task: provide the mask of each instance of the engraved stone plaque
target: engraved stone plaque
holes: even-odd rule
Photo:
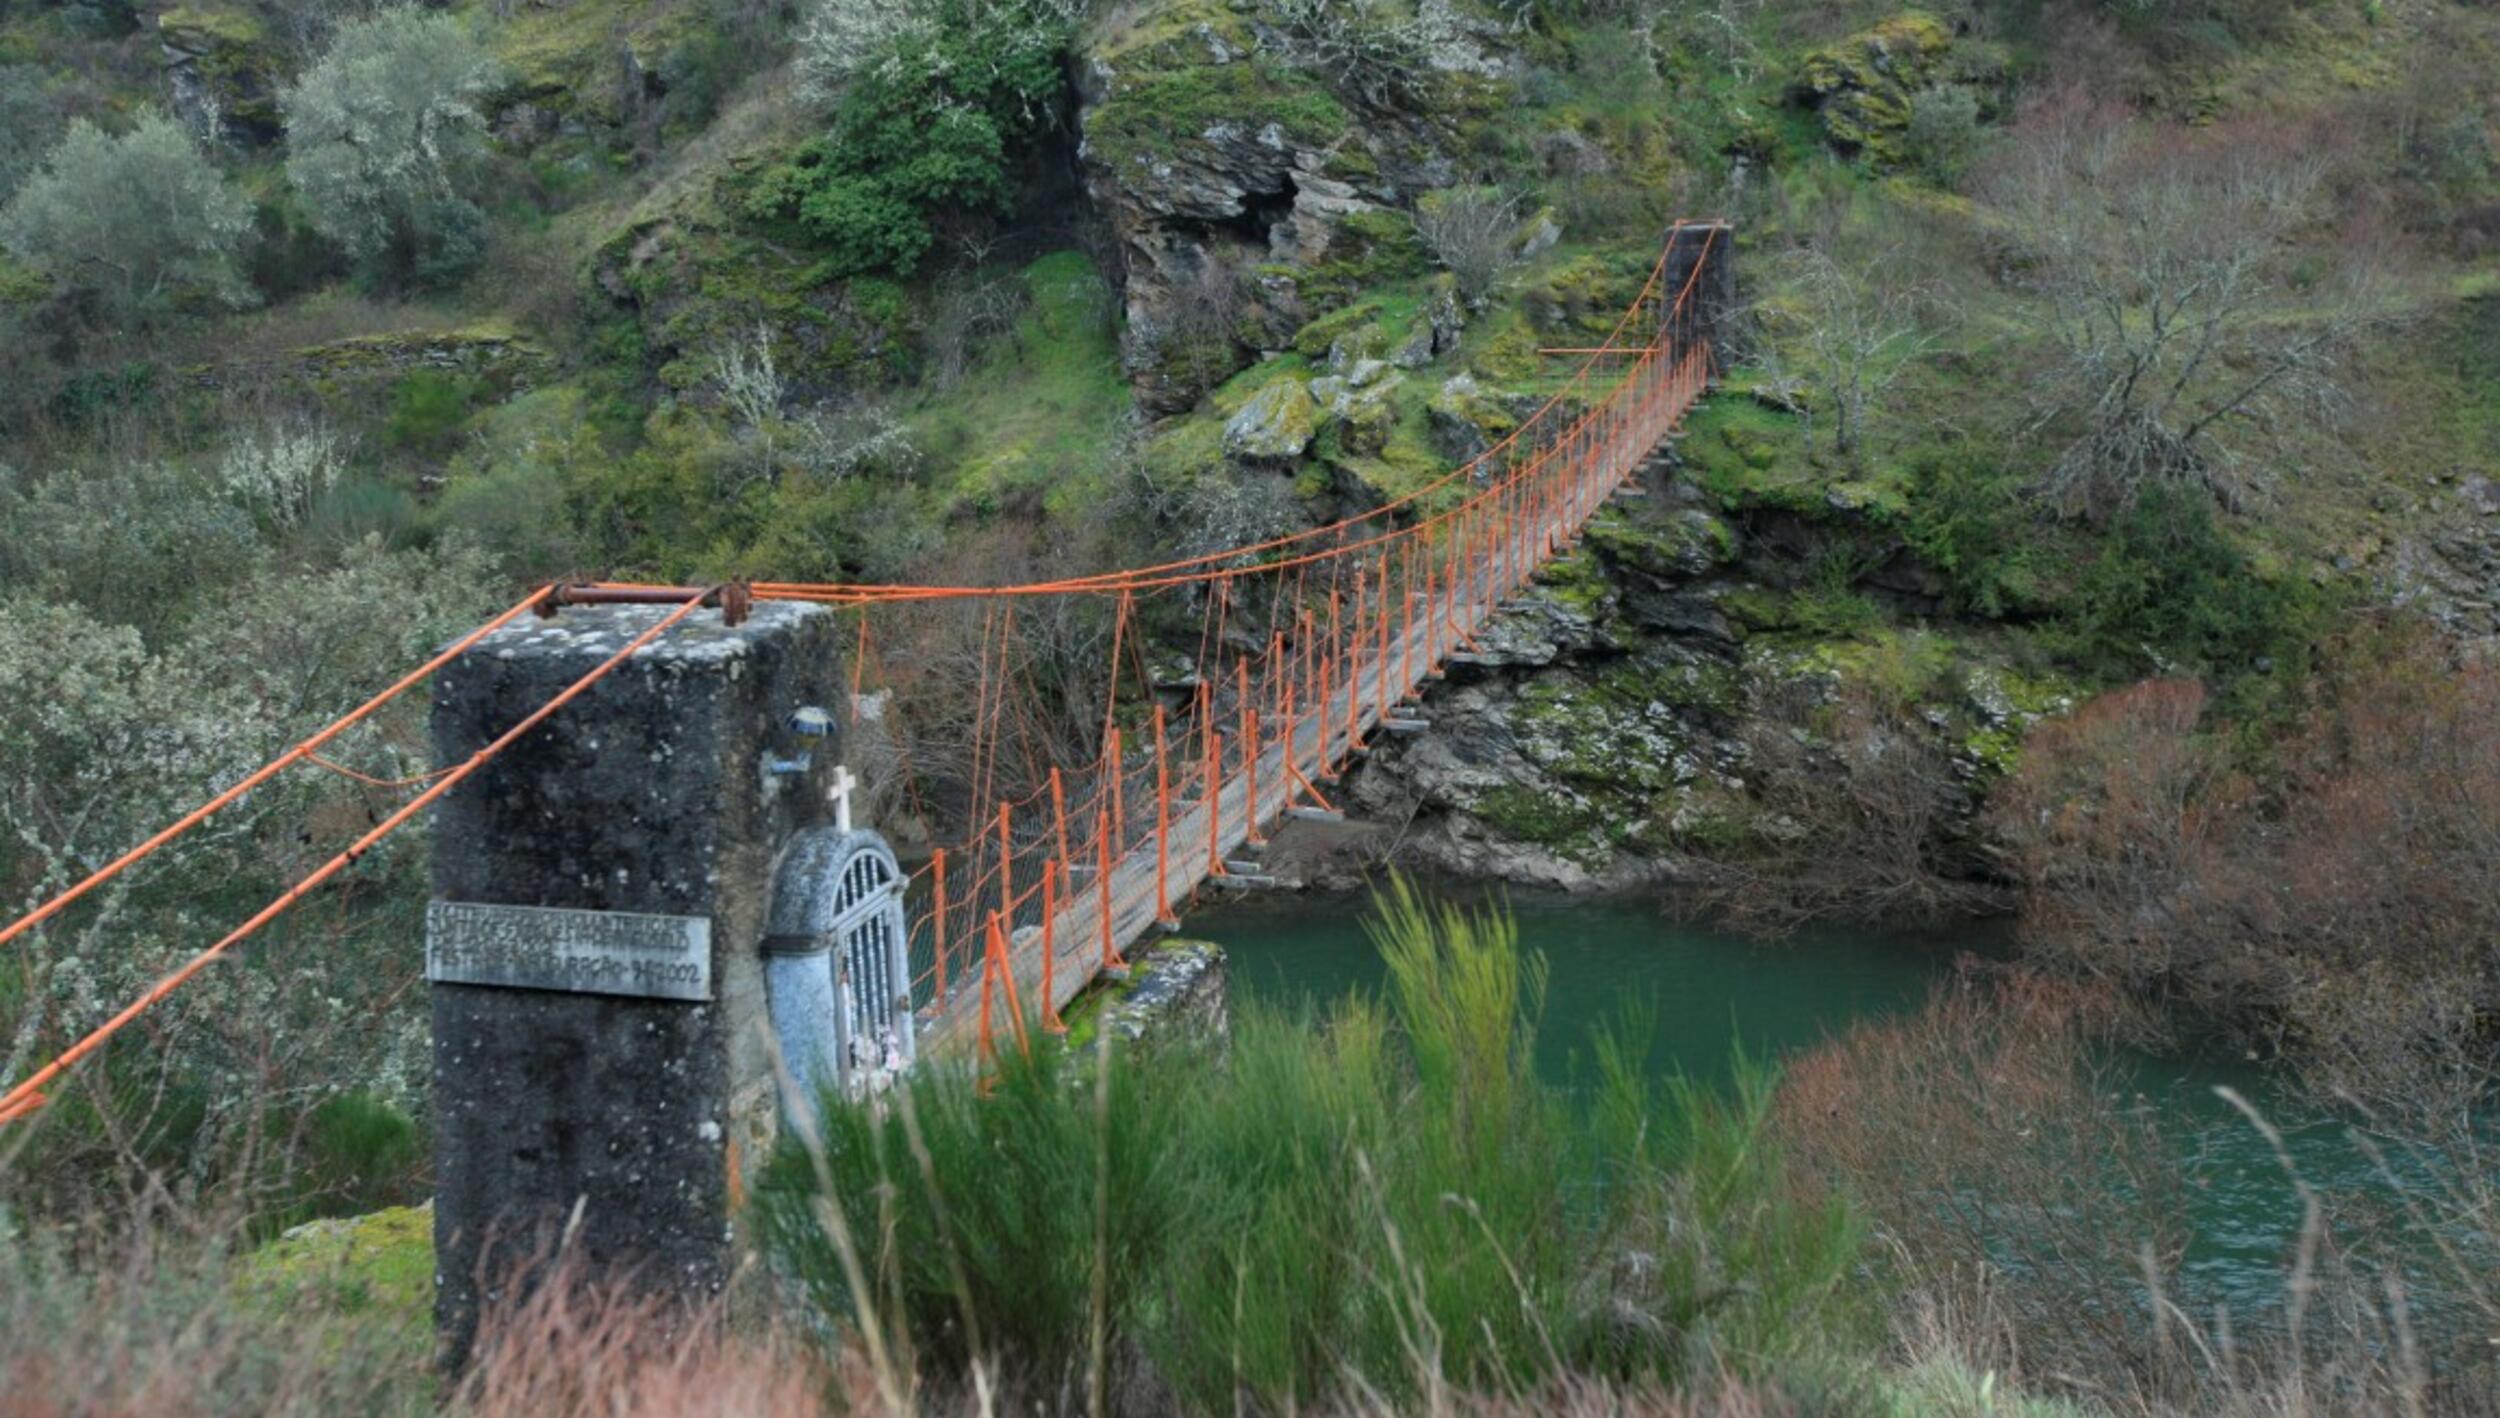
[[[645,997],[698,1002],[711,1000],[709,918],[440,901],[428,904],[426,936],[428,981]]]

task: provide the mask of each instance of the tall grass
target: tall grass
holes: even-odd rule
[[[766,1246],[826,1314],[873,1326],[895,1369],[979,1389],[1003,1380],[1100,1410],[1286,1411],[1335,1403],[1438,1406],[1459,1390],[1530,1395],[1563,1379],[1644,1382],[1753,1371],[1816,1349],[1860,1317],[1843,1297],[1862,1234],[1850,1211],[1792,1179],[1767,1135],[1770,1075],[1748,1065],[1732,1092],[1649,1080],[1643,1022],[1631,1019],[1596,1040],[1597,1077],[1577,1093],[1536,1077],[1531,1060],[1545,973],[1502,914],[1433,905],[1396,883],[1377,899],[1372,932],[1390,967],[1385,997],[1354,996],[1321,1013],[1253,1009],[1237,1020],[1227,1057],[1192,1061],[1160,1053],[1151,1071],[1103,1051],[1077,1058],[1045,1043],[1001,1060],[992,1078],[930,1070],[875,1107],[828,1100],[821,1136],[778,1157],[758,1196]]]

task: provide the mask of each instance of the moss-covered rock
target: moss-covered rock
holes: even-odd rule
[[[251,1299],[291,1309],[309,1308],[424,1326],[431,1315],[434,1281],[433,1209],[428,1205],[391,1208],[361,1216],[310,1222],[296,1227],[251,1254],[243,1264],[238,1287]]]
[[[1478,457],[1518,428],[1521,419],[1508,402],[1489,393],[1472,374],[1460,373],[1443,382],[1426,404],[1434,443],[1450,459],[1461,462]]]
[[[498,97],[499,127],[516,136],[541,136],[555,131],[621,127],[635,106],[651,101],[664,90],[665,58],[701,30],[708,8],[675,0],[570,0],[565,4],[504,6],[483,31],[504,68],[508,83]]]
[[[255,7],[232,0],[196,0],[164,11],[157,20],[172,106],[198,128],[213,116],[222,135],[234,142],[257,145],[275,142],[284,130],[276,96],[287,75],[287,53]]]
[[[1267,383],[1224,425],[1223,449],[1232,456],[1251,460],[1284,461],[1300,457],[1310,446],[1317,429],[1319,410],[1308,383],[1293,377]]]
[[[1836,44],[1807,53],[1801,64],[1795,90],[1800,100],[1818,111],[1829,140],[1842,149],[1888,165],[1903,161],[1915,95],[1938,80],[1953,42],[1951,32],[1937,18],[1915,9],[1898,14]]]
[[[1658,578],[1696,576],[1736,560],[1743,544],[1736,530],[1725,520],[1701,508],[1679,508],[1659,519],[1637,519],[1612,510],[1604,511],[1586,527],[1587,544],[1608,562]]]
[[[422,374],[474,382],[499,394],[529,388],[554,367],[552,353],[501,321],[485,321],[449,329],[374,334],[301,347],[274,358],[186,368],[182,374],[193,386],[209,389],[257,387],[275,383],[291,384],[324,393],[353,394]]]

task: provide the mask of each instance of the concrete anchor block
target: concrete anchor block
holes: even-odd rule
[[[435,811],[427,957],[431,1017],[438,1342],[447,1366],[466,1363],[481,1311],[538,1282],[548,1244],[561,1236],[588,1273],[623,1276],[693,1306],[712,1302],[734,1269],[729,1211],[735,1173],[767,1154],[779,1119],[763,943],[781,844],[821,818],[838,748],[819,737],[808,770],[774,773],[802,749],[787,725],[799,706],[838,703],[844,683],[836,618],[811,607],[776,602],[732,629],[702,610],[633,656],[445,796]],[[435,676],[431,728],[436,763],[459,763],[613,655],[669,608],[602,605],[499,629]],[[609,957],[517,949],[515,932],[577,932]],[[671,938],[703,959],[645,960],[632,952]],[[669,973],[673,998],[656,992],[654,967]]]

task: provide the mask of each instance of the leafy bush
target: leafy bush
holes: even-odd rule
[[[191,300],[230,305],[246,303],[251,293],[237,272],[236,257],[251,227],[249,202],[230,188],[185,131],[171,119],[153,111],[143,114],[128,133],[116,136],[80,119],[0,211],[0,244],[63,287],[94,290],[109,314],[122,319],[145,319]]]
[[[445,453],[466,423],[475,404],[483,392],[482,382],[474,377],[421,369],[402,378],[393,386],[383,440],[392,447],[431,457]]]
[[[318,228],[379,278],[441,285],[466,273],[483,253],[484,217],[465,195],[486,152],[486,120],[480,103],[498,79],[498,67],[457,16],[410,7],[393,8],[341,26],[326,54],[280,95],[287,118],[287,172]]]
[[[36,172],[43,157],[60,137],[62,125],[44,71],[33,65],[0,64],[0,205],[4,205],[24,181]]]
[[[160,367],[146,360],[129,360],[120,364],[76,372],[63,380],[48,402],[51,414],[72,427],[81,429],[114,412],[141,406],[158,392]]]
[[[1927,88],[1914,96],[1905,137],[1905,149],[1909,162],[1939,187],[1957,187],[1969,170],[1981,139],[1978,95],[1967,86],[1949,85]]]
[[[78,608],[108,624],[132,625],[154,635],[177,623],[191,597],[250,573],[265,553],[249,510],[209,478],[168,463],[144,462],[103,473],[63,469],[39,479],[0,468],[0,520],[12,533],[0,542],[0,586]]]
[[[2174,666],[2195,669],[2234,686],[2251,677],[2294,672],[2308,661],[2310,639],[2321,627],[2328,595],[2306,579],[2265,574],[2226,533],[2202,491],[2178,486],[2150,486],[2106,528],[2076,570],[2051,636],[2077,659],[2103,667]]]
[[[1237,1019],[1225,1067],[1135,1069],[1107,1051],[1085,1064],[1048,1041],[1004,1054],[986,1088],[962,1072],[925,1071],[876,1107],[827,1100],[822,1146],[777,1157],[758,1199],[766,1239],[825,1311],[889,1323],[891,1344],[954,1368],[1002,1365],[1045,1390],[1114,1378],[1128,1394],[1168,1387],[1198,1411],[1282,1411],[1363,1385],[1404,1398],[1467,1382],[1518,1391],[1570,1371],[1593,1375],[1668,1375],[1790,1356],[1833,1332],[1860,1235],[1848,1211],[1792,1184],[1766,1134],[1769,1077],[1745,1068],[1732,1094],[1646,1080],[1644,1020],[1599,1037],[1595,1093],[1585,1099],[1536,1078],[1531,1059],[1544,970],[1519,954],[1509,919],[1428,905],[1400,884],[1381,897],[1375,936],[1390,965],[1389,1003],[1353,999],[1322,1022],[1268,1012]]]
[[[2322,630],[2333,594],[2303,579],[2269,572],[2240,547],[2202,490],[2181,486],[2148,486],[2136,504],[2099,528],[2050,525],[2027,494],[2028,477],[1982,456],[1935,452],[1918,461],[1915,491],[1900,522],[1906,544],[1949,579],[1957,608],[1986,616],[2018,617],[2037,623],[2049,648],[2090,672],[2118,678],[2168,668],[2204,673],[2234,695],[2259,695],[2268,680],[2287,681],[2308,663],[2311,640]]]
[[[933,241],[930,219],[942,210],[999,211],[1011,196],[1007,165],[1016,147],[1058,116],[1064,53],[1072,30],[1064,17],[1035,0],[1011,0],[972,18],[932,0],[824,0],[813,11],[800,40],[800,69],[812,91],[834,102],[832,131],[761,175],[746,195],[745,210],[756,219],[788,222],[828,251],[827,274],[838,277],[879,270],[910,272]]]
[[[130,497],[98,531],[144,520],[160,528],[212,511],[252,553],[174,558],[104,550],[116,563],[78,578],[69,589],[135,604],[149,631],[101,624],[79,606],[42,598],[68,564],[56,548],[30,580],[13,574],[0,628],[0,892],[13,902],[40,900],[277,754],[482,617],[491,579],[482,561],[454,544],[423,555],[359,545],[326,566],[282,568],[252,542],[248,515],[197,480]],[[408,833],[365,855],[331,911],[293,913],[255,940],[255,950],[205,974],[61,1085],[14,1160],[17,1189],[76,1199],[112,1169],[156,1169],[196,1190],[232,1188],[252,1210],[288,1205],[308,1139],[292,1126],[350,1079],[394,1107],[411,1105],[421,1089],[424,1019],[403,1002],[404,972],[387,959],[423,896],[424,842]],[[66,912],[18,943],[0,1018],[12,1076],[94,1025],[335,852],[398,797],[331,774],[297,772],[274,781],[152,859],[148,870]],[[414,700],[331,742],[328,757],[370,777],[399,778],[423,767],[423,702]],[[218,613],[199,616],[194,598],[214,588]]]

